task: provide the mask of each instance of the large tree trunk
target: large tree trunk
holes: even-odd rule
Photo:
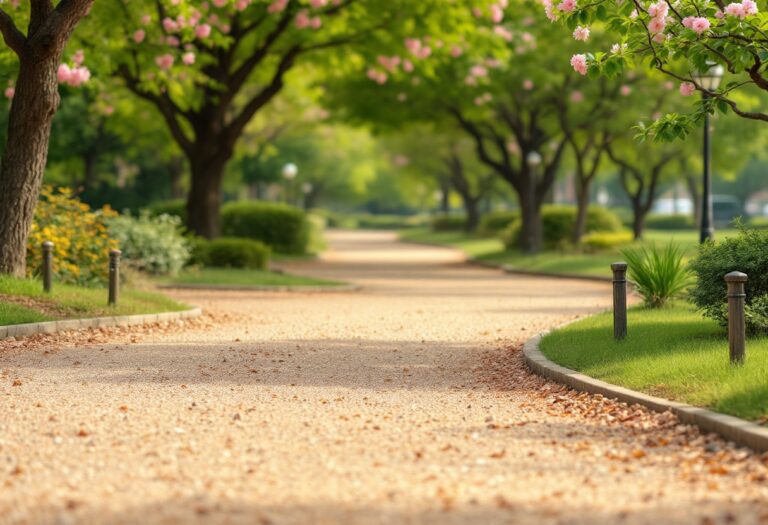
[[[586,232],[587,226],[587,218],[589,203],[589,185],[580,185],[577,192],[577,212],[572,241],[574,245],[579,245]]]
[[[190,230],[200,236],[210,239],[218,237],[221,233],[220,228],[221,186],[228,157],[224,158],[190,159],[191,173],[191,183],[187,201],[187,224]]]
[[[58,89],[57,72],[61,51],[50,50],[49,54],[42,56],[32,53],[20,60],[20,68],[9,117],[7,141],[0,171],[0,272],[20,276],[25,275],[26,245],[46,165],[52,120],[60,100]]]

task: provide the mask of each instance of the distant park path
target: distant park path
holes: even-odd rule
[[[289,264],[291,271],[357,282],[364,288],[354,293],[176,292],[177,297],[207,309],[211,317],[184,326],[0,343],[0,524],[327,524],[455,524],[626,523],[663,524],[768,523],[768,479],[761,459],[660,415],[564,390],[529,374],[521,363],[518,344],[542,329],[609,306],[608,284],[514,276],[470,266],[453,250],[398,243],[393,233],[331,232],[331,250],[320,260]]]

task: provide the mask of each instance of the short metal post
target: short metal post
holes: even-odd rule
[[[42,243],[42,267],[43,289],[45,293],[51,293],[52,287],[52,262],[54,243],[50,241],[46,241]]]
[[[121,251],[116,249],[110,251],[109,266],[109,295],[108,304],[112,306],[117,305],[119,293],[119,270]]]
[[[627,334],[627,282],[626,275],[628,264],[623,262],[611,263],[611,268],[613,272],[613,302],[614,324],[614,339],[621,340],[625,338]]]
[[[730,362],[733,364],[743,364],[745,360],[746,331],[745,320],[745,298],[746,300],[745,285],[749,276],[741,272],[735,271],[725,275],[725,280],[727,284],[728,310],[728,324],[729,344]]]

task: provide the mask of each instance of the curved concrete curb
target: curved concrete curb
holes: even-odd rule
[[[472,264],[484,267],[491,268],[500,269],[506,273],[511,274],[539,277],[544,277],[562,279],[580,280],[598,282],[612,282],[612,277],[606,276],[607,277],[574,274],[551,272],[536,271],[530,270],[518,269],[508,265],[475,259],[470,256],[466,261]]]
[[[203,311],[199,308],[193,308],[187,310],[154,314],[147,314],[107,317],[62,320],[45,322],[0,326],[0,340],[12,337],[23,337],[40,334],[48,334],[61,331],[137,325],[186,319],[199,316]]]
[[[539,350],[539,344],[543,336],[549,332],[544,332],[526,342],[523,348],[524,358],[529,368],[536,373],[577,390],[598,394],[630,404],[640,404],[658,412],[672,411],[681,422],[695,425],[705,431],[716,433],[729,440],[759,452],[768,452],[768,429],[751,422],[736,417],[714,412],[706,409],[651,396],[595,379],[554,363],[545,357]]]
[[[190,290],[241,291],[285,292],[327,293],[338,292],[355,292],[361,290],[362,286],[356,285],[322,286],[248,286],[226,285],[185,284],[174,284],[172,285],[162,285],[158,288],[165,289]]]

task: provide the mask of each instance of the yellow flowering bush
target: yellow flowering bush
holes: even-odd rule
[[[109,237],[106,221],[118,215],[114,210],[106,206],[100,210],[91,210],[89,206],[71,195],[68,189],[64,188],[55,189],[49,186],[44,186],[36,211],[27,247],[27,273],[31,276],[40,274],[42,260],[42,243],[46,241],[54,242],[53,259],[53,268],[56,281],[70,284],[93,285],[106,283],[108,279],[108,267],[109,251],[118,247],[118,241]]]

